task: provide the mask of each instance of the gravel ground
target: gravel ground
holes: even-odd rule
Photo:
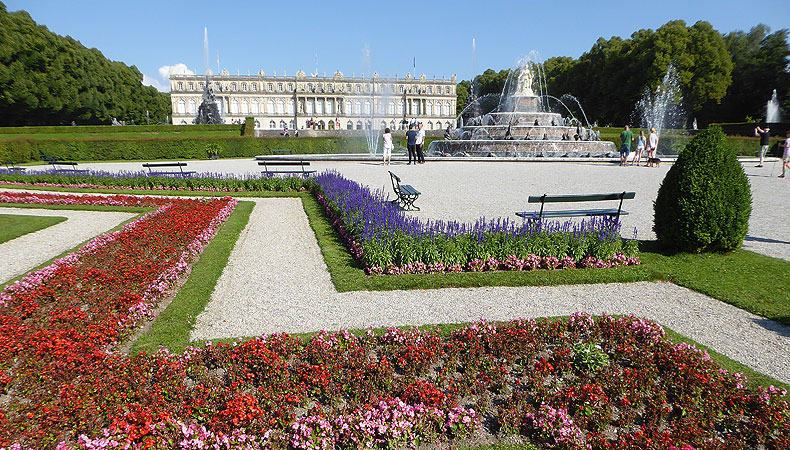
[[[65,252],[98,235],[106,232],[137,214],[130,213],[58,210],[15,208],[1,208],[0,213],[7,214],[67,217],[66,221],[38,231],[24,235],[0,245],[0,283],[4,283],[35,268],[49,260]]]
[[[636,191],[636,199],[624,202],[623,208],[631,214],[622,217],[622,236],[631,238],[636,227],[639,239],[653,239],[653,204],[659,187],[671,164],[663,164],[658,168],[636,167],[620,167],[614,163],[587,161],[579,162],[429,161],[424,165],[408,165],[399,161],[390,166],[368,161],[311,161],[311,168],[319,171],[332,169],[372,189],[382,189],[385,194],[394,199],[388,169],[400,176],[403,182],[416,188],[423,193],[416,203],[422,211],[409,213],[421,218],[472,222],[481,217],[519,219],[514,212],[535,209],[526,200],[528,195]],[[790,189],[789,181],[777,178],[782,169],[778,160],[772,159],[762,168],[754,168],[754,161],[744,160],[743,165],[752,187],[753,204],[749,232],[742,248],[790,261],[790,241],[785,230],[787,213],[790,209],[790,195],[780,195]],[[247,159],[209,161],[189,161],[189,171],[242,174],[257,174],[260,170],[253,160]],[[113,171],[142,169],[140,163],[97,163],[80,165],[89,168]],[[552,209],[601,207],[616,205],[610,201],[599,204],[558,204],[547,206]]]
[[[205,310],[199,316],[191,335],[194,340],[257,335],[276,332],[289,333],[387,326],[418,325],[472,321],[482,318],[493,320],[564,315],[583,310],[596,314],[631,314],[652,319],[759,371],[790,383],[790,328],[754,315],[690,290],[668,283],[648,283],[581,285],[545,287],[507,287],[339,293],[334,289],[306,215],[297,199],[259,199],[247,226],[240,238]]]

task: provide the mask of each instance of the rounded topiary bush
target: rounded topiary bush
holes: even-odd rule
[[[721,128],[712,127],[701,132],[681,151],[675,164],[671,167],[661,185],[654,206],[654,230],[661,246],[669,251],[698,252],[710,251],[723,252],[734,250],[740,246],[746,236],[751,208],[751,194],[748,180]]]

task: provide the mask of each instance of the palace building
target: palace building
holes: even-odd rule
[[[294,76],[265,75],[262,70],[255,76],[232,76],[225,69],[218,77],[209,71],[207,75],[170,75],[173,124],[185,125],[194,123],[207,79],[216,98],[220,114],[226,124],[243,122],[246,117],[254,117],[256,129],[307,129],[313,122],[315,129],[336,129],[351,130],[392,128],[401,129],[406,121],[416,120],[423,123],[426,130],[439,130],[454,125],[456,113],[456,76],[446,79],[427,79],[424,73],[415,79],[408,73],[405,78],[380,77],[376,72],[370,77],[360,76],[345,77],[339,70],[331,77],[308,76],[301,70]]]

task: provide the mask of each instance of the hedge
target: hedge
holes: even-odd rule
[[[293,154],[335,154],[368,153],[365,137],[341,138],[266,138],[250,139],[242,137],[207,136],[203,137],[139,138],[44,140],[21,139],[7,140],[0,140],[0,161],[12,161],[16,164],[42,160],[44,156],[61,160],[80,161],[149,160],[172,159],[207,159],[207,144],[216,144],[223,158],[246,157],[272,154],[271,149],[290,149]],[[402,143],[398,143],[395,151],[406,151],[399,148]],[[426,138],[426,144],[434,139]]]
[[[736,156],[756,156],[759,149],[759,140],[753,137],[727,136],[727,140],[735,152]],[[680,153],[683,149],[691,140],[694,136],[668,136],[660,138],[659,143],[658,153],[676,155]],[[618,137],[602,137],[602,140],[613,142],[619,150],[621,141]],[[778,147],[778,143],[782,141],[781,139],[773,139],[772,145],[769,155],[776,155],[776,151]],[[632,146],[632,151],[635,147],[635,142]]]
[[[100,125],[76,126],[39,126],[17,127],[0,127],[0,134],[42,134],[75,133],[115,133],[138,132],[167,132],[190,131],[241,131],[241,126],[237,124],[195,125],[183,126],[185,125],[171,125],[132,125],[122,126]]]

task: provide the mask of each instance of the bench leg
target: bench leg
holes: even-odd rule
[[[402,198],[403,202],[403,209],[407,211],[420,211],[420,208],[414,205],[414,201],[416,201],[419,196],[417,195],[407,195]]]

